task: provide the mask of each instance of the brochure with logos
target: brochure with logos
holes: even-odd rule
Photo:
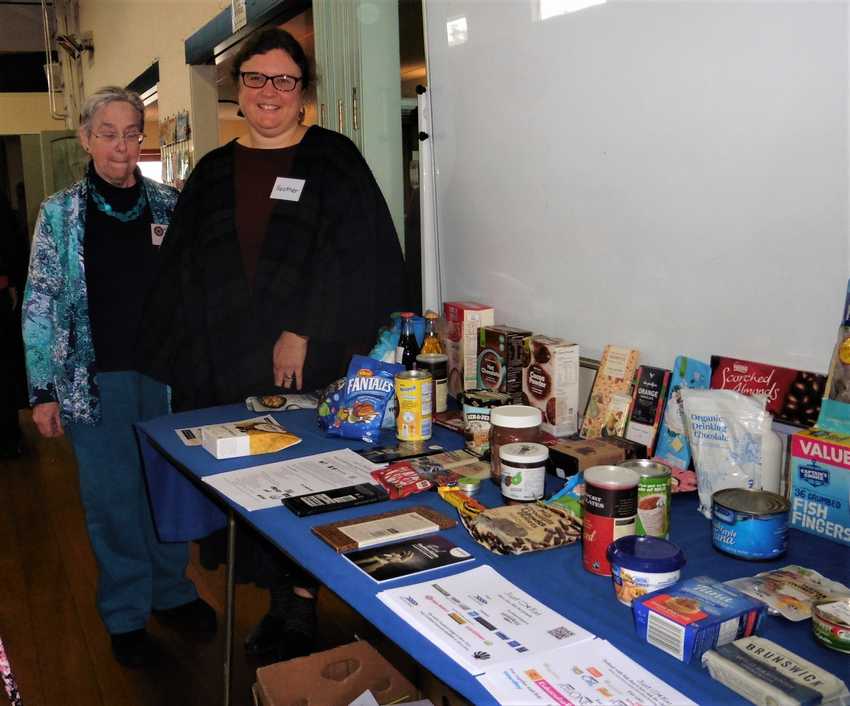
[[[537,655],[557,647],[584,642],[593,638],[591,633],[552,610],[504,578],[488,564],[442,578],[379,592],[376,596],[393,611],[431,641],[470,673],[477,675],[508,662],[524,654]]]
[[[653,675],[602,638],[584,643],[514,660],[479,677],[481,683],[503,706],[527,706],[531,704],[558,706],[568,704],[619,706],[626,704],[639,704],[643,706],[696,706],[694,702]]]
[[[442,535],[432,535],[423,538],[407,540],[390,544],[358,550],[342,555],[375,581],[382,582],[417,574],[472,560],[472,555]]]

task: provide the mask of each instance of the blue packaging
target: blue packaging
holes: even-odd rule
[[[753,560],[767,560],[777,558],[787,550],[788,518],[789,504],[783,497],[771,492],[733,488],[716,491],[712,497],[712,537],[714,546],[724,552],[739,558]]]
[[[685,580],[671,586],[637,598],[631,603],[636,631],[642,639],[685,663],[698,662],[705,651],[755,633],[761,625],[765,610],[765,604],[705,575]]]
[[[694,389],[708,389],[711,377],[711,368],[709,364],[683,356],[678,356],[674,364],[664,417],[659,432],[655,454],[655,458],[675,468],[687,469],[691,461],[691,452],[684,423],[684,417],[680,392],[681,388]]]

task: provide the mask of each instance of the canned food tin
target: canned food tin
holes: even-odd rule
[[[433,381],[432,398],[432,413],[441,413],[447,411],[448,379],[448,355],[439,353],[420,353],[416,358],[416,368],[430,373]]]
[[[712,496],[712,531],[713,545],[721,551],[742,559],[763,560],[776,558],[785,552],[787,547],[788,512],[789,504],[783,497],[768,491],[729,488],[715,492]]]
[[[636,534],[640,536],[652,536],[667,539],[669,535],[670,525],[671,477],[671,469],[662,463],[645,459],[624,461],[620,466],[636,471],[640,477],[638,488]]]
[[[609,576],[612,570],[606,554],[609,543],[622,537],[635,534],[635,525],[639,476],[635,470],[611,465],[593,466],[584,472],[585,492],[583,499],[583,530],[582,535],[583,565],[586,570],[596,574]]]
[[[395,388],[398,401],[397,432],[397,438],[402,441],[420,441],[430,439],[432,431],[432,379],[429,373],[419,370],[411,370],[398,373],[395,377]]]
[[[814,637],[825,646],[837,651],[850,654],[850,596],[843,596],[839,597],[831,597],[814,603],[812,610],[812,626]]]

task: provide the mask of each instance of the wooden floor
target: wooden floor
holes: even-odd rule
[[[162,660],[146,670],[124,670],[112,657],[109,640],[95,606],[96,567],[87,536],[79,496],[75,463],[67,439],[39,439],[28,415],[21,414],[28,446],[23,457],[13,461],[0,460],[0,631],[26,706],[208,706],[222,703],[224,636],[223,625],[213,643],[198,644],[162,627],[152,617],[147,626],[161,648]],[[411,661],[329,591],[320,594],[320,648],[347,643],[358,637],[368,639],[415,683],[424,676]],[[250,627],[266,612],[268,594],[249,585],[237,588],[236,635],[233,705],[252,705],[250,690],[256,668],[263,663],[247,658],[240,646]],[[223,624],[224,572],[209,572],[198,567],[194,545],[190,574],[203,598],[215,608]],[[460,703],[440,697],[435,703]],[[1,689],[0,704],[6,703]]]

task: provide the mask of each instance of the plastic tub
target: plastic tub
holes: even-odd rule
[[[679,581],[681,569],[686,563],[685,555],[678,546],[664,539],[648,536],[631,535],[616,540],[608,546],[607,557],[612,569],[612,579],[615,592],[619,601],[630,607],[634,598],[669,586]]]

